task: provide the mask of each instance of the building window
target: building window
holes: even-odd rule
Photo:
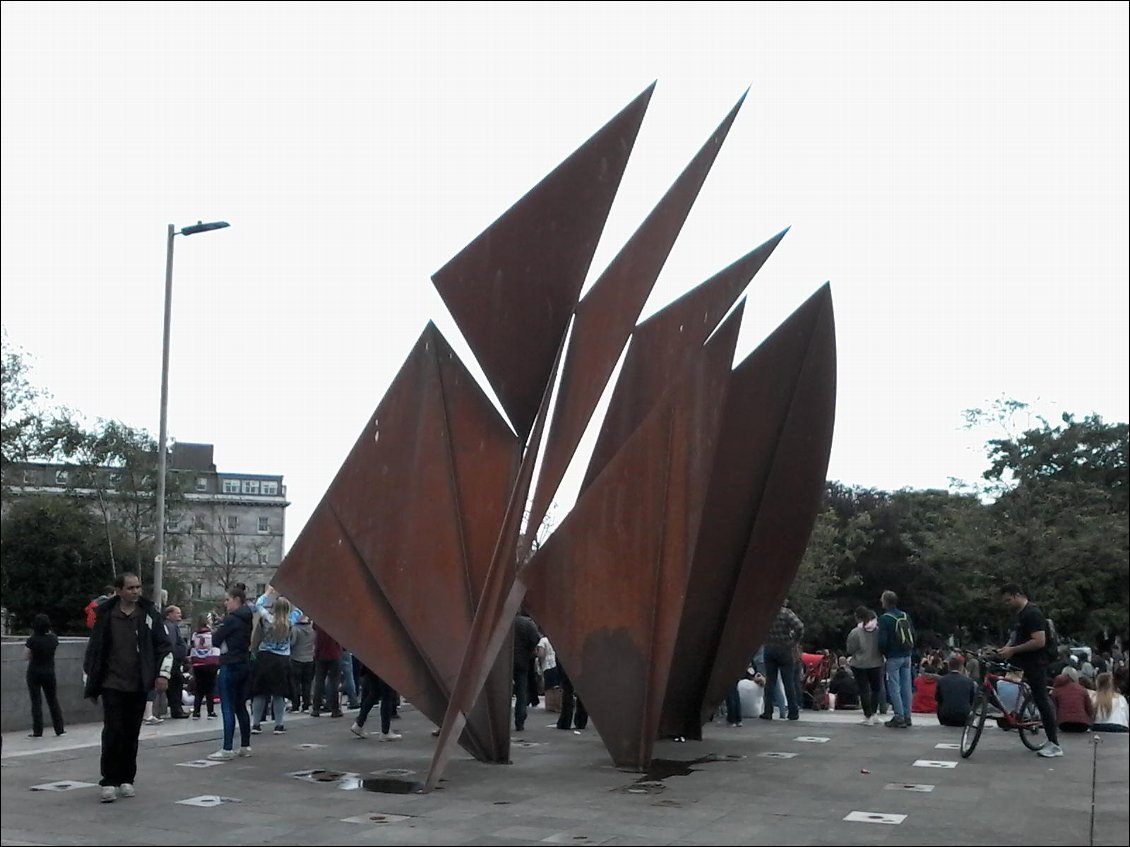
[[[108,487],[112,489],[117,489],[121,483],[121,473],[110,473],[107,478]]]
[[[223,493],[228,494],[238,494],[240,491],[240,484],[239,480],[224,479],[223,484]]]
[[[268,554],[264,552],[258,552],[258,565],[264,566],[268,564]]]
[[[192,589],[192,598],[201,598],[202,594],[202,584],[199,582],[194,582],[191,587]]]
[[[32,485],[35,481],[35,475],[32,471],[28,470],[24,470],[22,475],[23,485]]]
[[[270,528],[270,522],[269,517],[260,516],[258,519],[258,532],[263,533],[269,532]]]
[[[242,493],[247,494],[259,494],[260,480],[243,480],[242,485]]]
[[[278,495],[278,482],[270,482],[264,481],[261,485],[261,493],[264,495]]]
[[[67,485],[69,477],[69,472],[66,470],[57,470],[55,476],[56,485]]]
[[[237,529],[239,520],[237,516],[228,516],[226,520],[228,530],[233,530]]]
[[[170,514],[166,522],[167,531],[174,532],[178,531],[180,516],[176,514]]]
[[[208,487],[208,481],[206,477],[197,477],[195,483],[195,488],[197,492],[206,492]]]

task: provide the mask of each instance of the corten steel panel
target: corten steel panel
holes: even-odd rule
[[[720,702],[729,686],[737,679],[754,648],[763,640],[768,627],[797,572],[822,499],[834,425],[836,384],[835,331],[830,287],[825,284],[770,339],[775,343],[762,345],[735,371],[734,381],[742,381],[748,365],[752,392],[761,396],[747,408],[756,413],[744,435],[772,452],[765,456],[764,485],[738,579],[733,591],[703,705]],[[775,372],[792,361],[801,365],[791,387],[783,384]],[[774,418],[779,404],[784,404],[784,415]]]
[[[491,554],[479,528],[465,525],[474,520],[500,522],[512,484],[520,445],[484,394],[464,368],[433,324],[429,324],[328,490],[324,502],[340,520],[346,537],[374,578],[396,620],[412,640],[416,657],[397,657],[402,661],[421,662],[431,670],[443,700],[431,699],[420,707],[435,722],[442,718],[449,692],[458,674],[460,657],[457,646],[465,642],[478,598],[473,588],[485,566],[472,563],[472,557]],[[509,711],[508,691],[489,692],[472,713],[467,733],[472,754],[495,762],[508,758],[509,734],[498,729],[502,714]],[[367,663],[401,691],[399,677],[405,672],[386,661]],[[298,560],[291,554],[280,573],[297,566],[324,574],[320,560],[312,556]],[[345,594],[336,612],[362,613]]]
[[[512,667],[512,649],[508,652],[503,648],[512,642],[514,617],[524,593],[524,585],[517,581],[519,533],[545,426],[554,381],[561,361],[564,345],[564,339],[558,346],[517,476],[509,496],[505,515],[500,525],[485,584],[470,628],[464,641],[465,646],[458,672],[441,725],[437,744],[425,783],[425,792],[435,788],[450,759],[455,741],[474,718],[471,705],[482,699],[481,691],[487,685],[487,695],[507,696],[507,727],[511,686],[507,684],[502,692],[503,678],[498,666],[505,661]]]
[[[433,276],[433,282],[483,369],[516,431],[524,440],[529,433],[560,344],[566,330],[654,87],[654,83]]]
[[[337,640],[353,649],[362,662],[382,675],[404,696],[432,720],[441,720],[447,698],[427,659],[419,651],[330,507],[323,498],[274,576],[273,584]]]
[[[818,331],[827,291],[826,286],[798,309],[739,366],[731,380],[716,458],[695,550],[694,561],[659,733],[701,739],[702,722],[725,693],[725,688],[715,701],[706,691],[714,664],[702,660],[724,648],[719,678],[738,679],[764,632],[733,644],[721,643],[727,615],[748,619],[757,598],[740,597],[735,593],[754,521],[764,501],[765,487],[771,470],[781,462],[796,462],[798,458],[780,453],[778,446],[782,427],[786,425],[796,394],[807,389],[799,385],[813,334]],[[826,471],[828,444],[813,447],[813,459],[799,457],[802,464],[824,457],[819,473]],[[804,420],[793,424],[820,431],[826,422]],[[791,525],[779,526],[783,545],[787,536],[801,530]],[[806,540],[811,524],[802,531]],[[834,361],[831,382],[834,397]]]
[[[568,517],[518,576],[530,585],[526,603],[554,645],[615,764],[641,770],[650,762],[685,588],[689,551],[710,470],[716,417],[723,403],[740,318],[735,316],[705,350],[701,348],[653,410],[581,498]]]
[[[541,523],[626,342],[744,100],[744,94],[577,306],[551,427],[528,516],[529,533],[533,535]]]
[[[668,385],[670,377],[691,352],[702,345],[784,236],[786,229],[658,312],[636,327],[585,475],[581,490],[588,486],[649,411]]]

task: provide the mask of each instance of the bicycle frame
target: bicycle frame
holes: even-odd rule
[[[1018,695],[1013,709],[1006,707],[999,695],[998,684],[1002,681],[1009,681],[1006,676],[1011,673],[1023,674],[1020,669],[1012,665],[967,652],[968,655],[976,656],[980,662],[980,677],[977,681],[977,691],[964,728],[961,741],[961,756],[967,758],[972,754],[979,740],[991,707],[998,712],[992,716],[1001,728],[1007,730],[1016,729],[1025,747],[1032,750],[1039,750],[1047,743],[1046,738],[1036,739],[1044,725],[1035,707],[1030,685],[1022,678],[1014,683],[1018,685]]]

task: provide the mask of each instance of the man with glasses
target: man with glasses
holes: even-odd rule
[[[114,582],[115,594],[98,606],[84,660],[85,687],[84,696],[96,703],[101,696],[104,722],[102,734],[101,776],[101,801],[106,803],[135,796],[134,784],[137,767],[138,740],[149,690],[166,691],[172,670],[171,646],[158,607],[141,595],[141,581],[137,575],[128,572],[118,575]]]

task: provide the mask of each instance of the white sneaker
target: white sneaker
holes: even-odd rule
[[[207,756],[208,759],[212,760],[225,761],[235,759],[236,753],[232,750],[221,749]],[[243,749],[250,749],[248,748],[240,748]]]
[[[252,748],[248,746],[249,747],[239,747],[237,756],[241,757],[250,757],[252,754]]]
[[[106,803],[114,802],[118,796],[116,787],[107,785],[108,786],[102,786],[100,798],[101,802]]]
[[[148,725],[158,725],[164,722],[161,718],[155,716],[151,716],[144,719],[144,723]]]
[[[368,737],[368,733],[360,726],[355,722],[354,722],[350,728],[350,731],[356,736],[363,739]]]
[[[1062,748],[1057,744],[1049,742],[1037,752],[1038,756],[1047,758],[1056,757],[1062,757],[1064,754]]]
[[[403,738],[402,734],[391,731],[387,733],[381,733],[378,740],[384,742],[393,741],[397,741]]]
[[[122,783],[118,789],[118,796],[122,798],[132,798],[136,796],[136,793],[133,784],[129,783]]]

